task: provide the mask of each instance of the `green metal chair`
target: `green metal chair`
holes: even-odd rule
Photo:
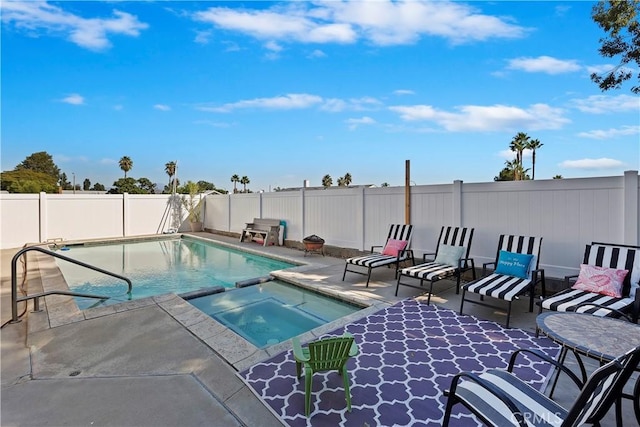
[[[351,334],[346,333],[342,336],[328,338],[308,343],[308,347],[302,347],[297,337],[292,338],[293,352],[294,358],[296,362],[296,374],[299,379],[303,365],[304,366],[305,376],[305,413],[308,418],[310,411],[311,399],[312,379],[313,373],[318,372],[336,370],[343,378],[347,408],[351,412],[351,398],[350,394],[348,374],[346,365],[349,358],[358,355],[358,347]]]

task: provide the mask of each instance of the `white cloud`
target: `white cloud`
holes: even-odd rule
[[[498,104],[490,106],[477,106],[471,105],[458,107],[455,112],[439,110],[429,105],[393,106],[388,109],[399,114],[402,120],[409,121],[432,121],[451,132],[498,131],[558,129],[571,121],[564,117],[564,110],[551,107],[545,104],[535,104],[526,109]]]
[[[162,111],[170,111],[171,109],[171,107],[167,105],[163,104],[155,104],[153,107],[154,109]]]
[[[114,105],[113,108],[114,110],[119,111],[123,110],[124,107],[122,105],[118,104],[119,105]]]
[[[382,102],[375,98],[371,97],[363,97],[361,98],[353,98],[346,100],[333,98],[325,100],[320,108],[324,111],[332,112],[353,111],[365,111],[378,110],[383,105]]]
[[[578,71],[583,68],[574,60],[562,60],[547,56],[540,56],[536,58],[532,58],[522,57],[509,60],[507,68],[509,69],[520,70],[533,73],[535,72],[539,72],[553,75]]]
[[[322,102],[322,98],[318,96],[306,94],[287,94],[287,95],[268,98],[259,98],[248,100],[244,100],[233,103],[228,103],[218,107],[198,106],[197,109],[203,111],[225,113],[240,109],[259,109],[280,110],[303,109],[316,105]]]
[[[521,38],[530,30],[511,23],[512,19],[482,14],[471,6],[455,2],[386,1],[324,2],[320,3],[304,2],[280,3],[266,10],[214,7],[193,14],[194,19],[226,30],[239,32],[263,40],[277,40],[283,42],[316,43],[354,43],[361,39],[380,46],[416,43],[422,36],[433,36],[445,38],[454,43],[460,43],[497,38]]]
[[[61,99],[61,102],[74,105],[84,105],[85,102],[84,97],[78,94],[71,94]]]
[[[211,31],[196,31],[196,36],[194,40],[196,43],[201,44],[208,44],[210,40],[212,33]]]
[[[279,52],[283,50],[283,47],[276,42],[274,41],[270,41],[264,44],[265,48],[271,51],[275,52]]]
[[[25,30],[37,35],[40,30],[43,34],[64,35],[72,42],[81,47],[93,50],[104,50],[111,46],[108,36],[114,34],[138,37],[140,30],[148,28],[147,24],[139,21],[137,17],[128,13],[114,10],[112,18],[84,18],[65,11],[61,8],[45,2],[27,1],[23,2],[5,1],[2,5],[2,22],[14,25],[16,29]]]
[[[593,130],[579,133],[578,136],[586,138],[597,139],[602,140],[615,138],[619,136],[626,136],[631,135],[640,134],[640,126],[624,126],[617,129],[613,128],[605,130]]]
[[[398,96],[409,95],[413,95],[416,93],[412,90],[400,89],[393,91],[393,94]]]
[[[328,56],[321,50],[315,48],[308,56],[308,58],[323,58]]]
[[[118,162],[117,160],[108,158],[104,158],[99,161],[100,164],[107,165],[117,164]]]
[[[345,124],[346,122],[350,130],[355,130],[358,126],[363,125],[371,125],[376,123],[376,121],[370,117],[366,116],[364,116],[360,118],[353,118],[345,120]]]
[[[610,169],[622,167],[624,166],[624,163],[618,160],[607,158],[591,159],[585,158],[587,159],[573,160],[567,160],[559,164],[560,167],[571,169]]]
[[[640,108],[640,98],[636,96],[624,95],[613,96],[603,95],[594,95],[584,99],[573,99],[571,102],[577,109],[583,112],[588,113],[598,114],[639,110]]]

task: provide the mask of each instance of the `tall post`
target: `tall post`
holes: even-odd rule
[[[410,160],[406,160],[405,163],[405,224],[411,224],[411,205],[410,182]]]

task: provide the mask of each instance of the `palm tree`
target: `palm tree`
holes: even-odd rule
[[[350,173],[347,172],[344,176],[343,179],[346,186],[348,186],[350,185],[352,181],[352,177]]]
[[[344,177],[339,177],[337,181],[337,185],[341,187],[344,186],[346,186],[346,181]]]
[[[322,178],[322,184],[324,188],[326,188],[330,187],[333,183],[331,176],[328,174]]]
[[[381,187],[388,187],[390,186],[389,183],[385,182],[384,181],[381,185]]]
[[[562,175],[558,175],[560,174],[556,175],[552,178],[555,179],[563,179]]]
[[[172,161],[165,164],[165,171],[169,177],[169,185],[171,184],[172,178],[175,175],[176,171],[176,162]]]
[[[133,166],[133,162],[130,157],[126,156],[123,156],[119,161],[119,165],[120,169],[124,171],[124,178],[128,177],[127,176],[127,172],[131,170]]]
[[[237,189],[236,186],[239,181],[240,183],[240,178],[237,174],[233,174],[231,178],[231,182],[233,183],[234,187],[233,192],[236,193],[237,193]]]
[[[527,147],[531,138],[525,133],[520,132],[511,140],[510,147],[511,151],[516,152],[516,161],[522,168],[522,162],[523,152]],[[520,180],[524,178],[520,174],[520,170],[514,168],[514,180]]]
[[[532,179],[535,180],[535,174],[536,154],[536,150],[540,148],[544,145],[538,139],[534,139],[529,141],[526,148],[532,151]]]
[[[247,176],[243,176],[240,180],[239,182],[242,184],[243,184],[243,192],[247,193],[246,185],[250,183],[250,181],[248,177]]]

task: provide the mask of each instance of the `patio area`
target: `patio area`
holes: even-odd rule
[[[4,326],[1,331],[2,425],[28,426],[45,425],[164,426],[196,426],[201,425],[234,426],[326,425],[327,418],[313,416],[308,421],[294,414],[289,419],[277,414],[273,407],[245,382],[247,373],[255,366],[280,357],[284,363],[291,345],[287,342],[257,352],[245,347],[234,337],[187,308],[179,297],[163,296],[92,312],[81,318],[69,318],[61,307],[57,312],[28,313],[21,322]],[[281,278],[338,295],[343,299],[366,302],[372,307],[303,336],[302,342],[332,331],[348,330],[355,335],[369,316],[416,303],[412,298],[419,296],[420,290],[402,288],[399,297],[394,297],[395,281],[392,269],[378,268],[367,288],[363,276],[350,275],[342,282],[344,260],[320,255],[305,256],[303,251],[282,247],[262,247],[253,243],[239,243],[235,238],[199,232],[202,237],[260,252],[265,252],[308,264],[302,268],[279,274]],[[532,342],[537,312],[529,313],[527,300],[515,302],[511,323],[513,333],[525,336]],[[454,282],[442,281],[437,283],[431,300],[441,314],[454,313],[460,305]],[[11,318],[10,299],[10,259],[16,251],[2,250],[1,314],[3,324]],[[484,327],[496,329],[493,322],[504,324],[504,314],[475,304],[465,310],[465,318],[484,322]],[[561,378],[555,397],[561,404],[568,405],[578,393],[574,386]],[[30,293],[42,285],[39,262],[30,262],[28,269]],[[358,376],[352,376],[354,412],[367,404],[357,392]],[[634,426],[634,416],[630,401],[623,402],[624,419]],[[612,409],[604,420],[603,426],[616,426]],[[303,388],[299,387],[299,413],[303,416]],[[344,396],[337,392],[335,408],[344,409],[339,403]],[[588,360],[590,370],[597,365]],[[427,423],[426,418],[412,420]],[[405,426],[413,423],[408,417]],[[378,419],[379,426],[387,423]],[[56,300],[69,297],[55,296]]]

